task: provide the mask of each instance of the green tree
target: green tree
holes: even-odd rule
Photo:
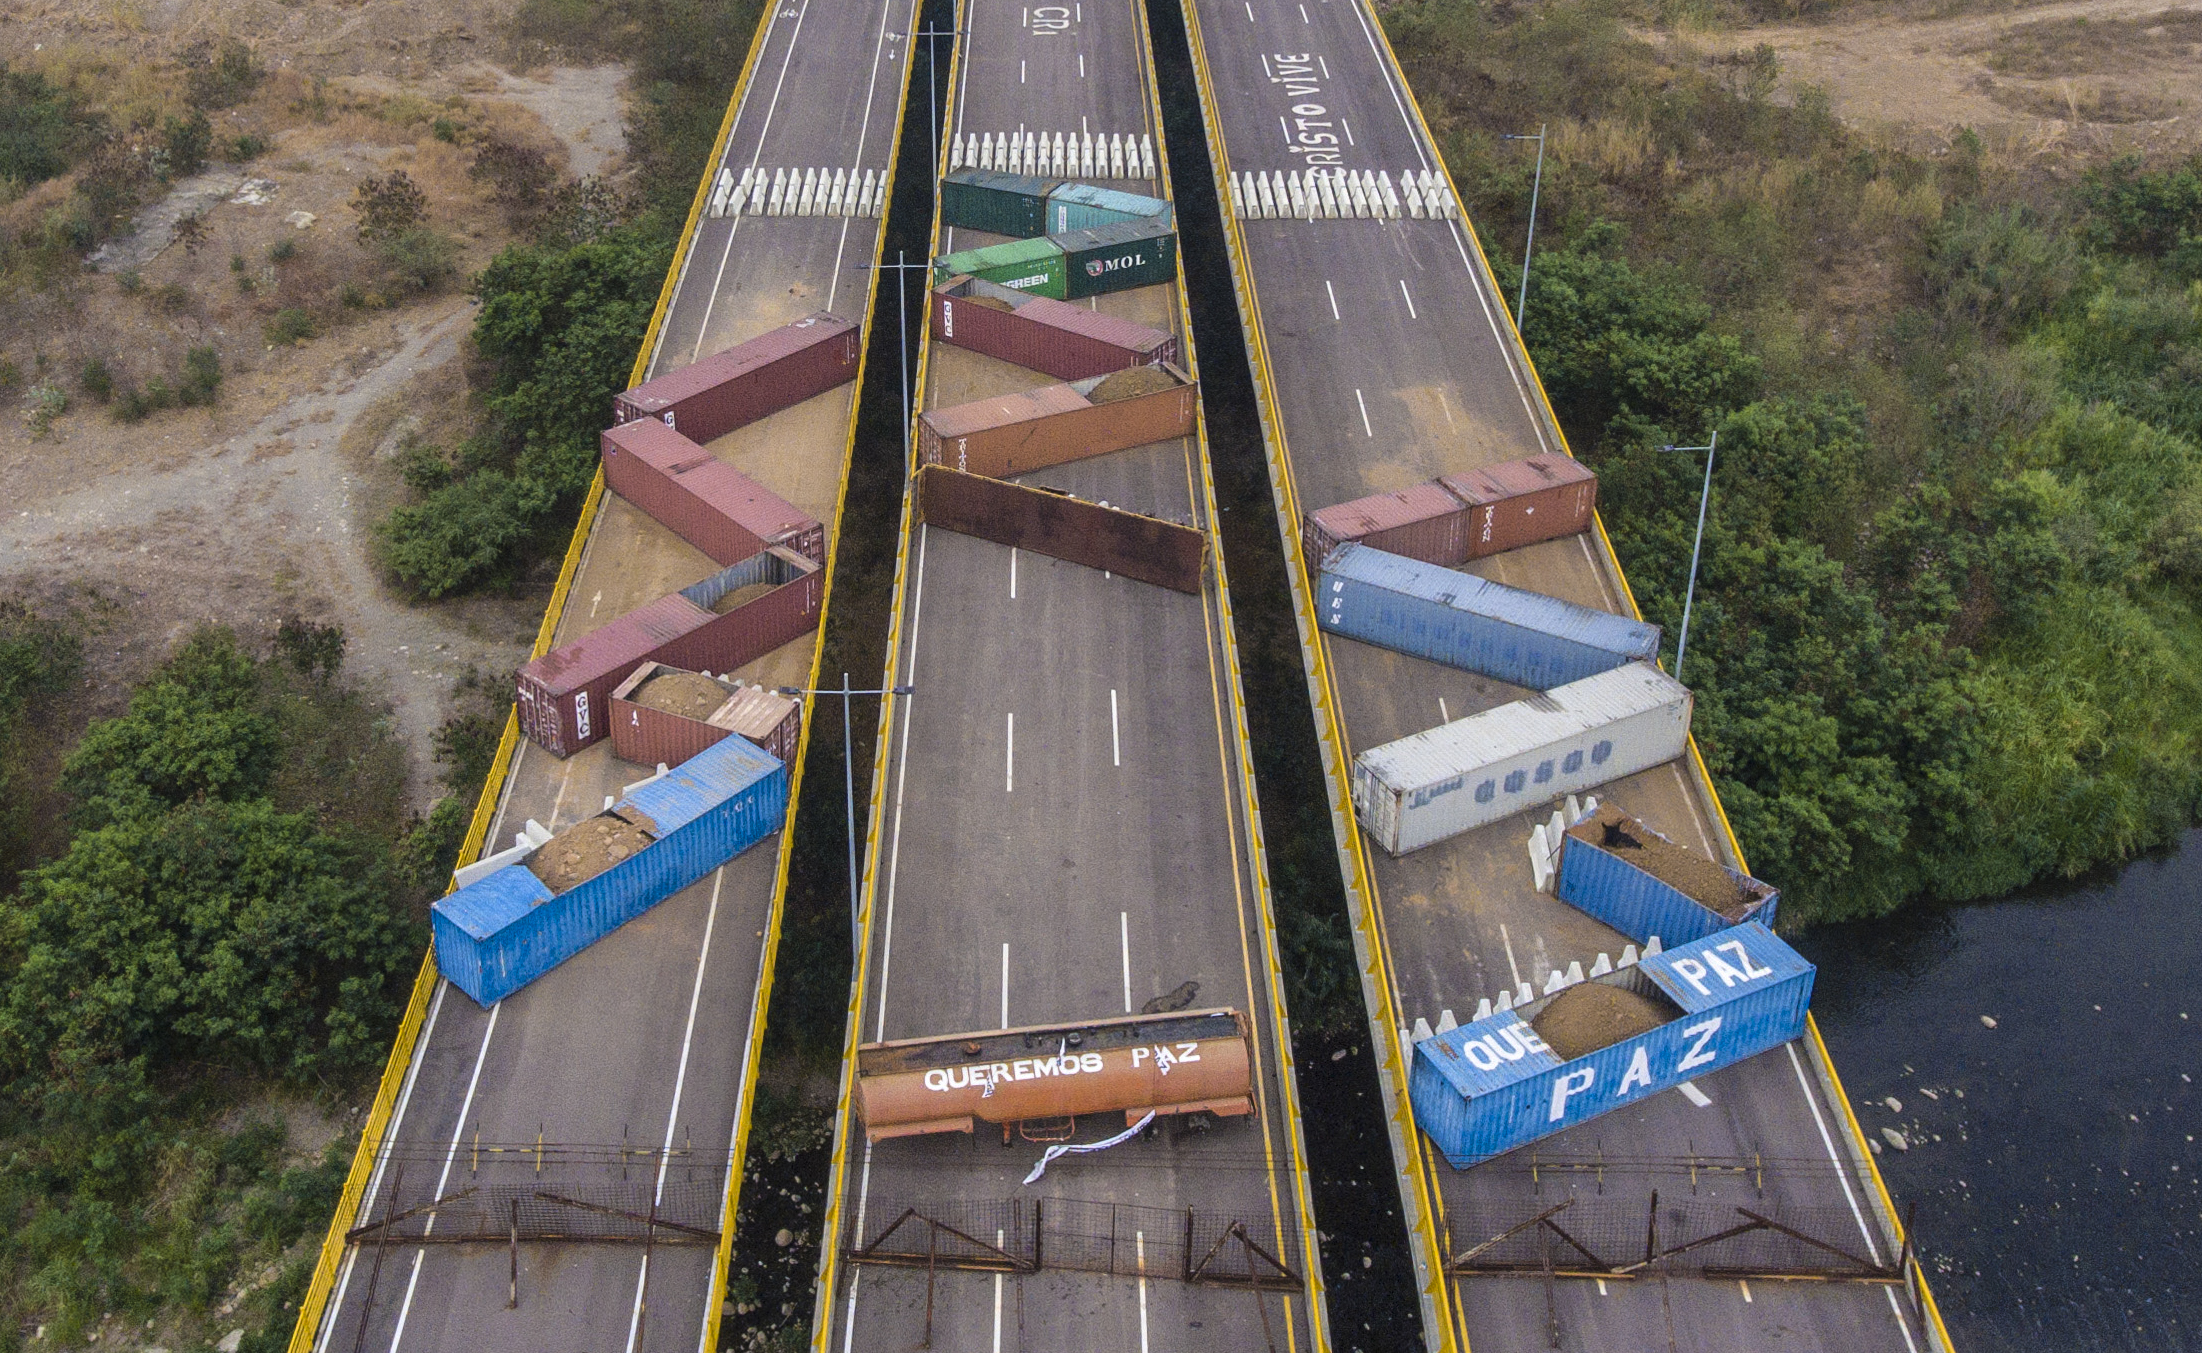
[[[189,638],[170,661],[136,692],[125,715],[92,725],[66,761],[61,783],[77,800],[80,819],[89,828],[140,812],[178,806],[196,798],[235,800],[263,794],[280,756],[278,726],[259,701],[260,683],[256,664],[227,629],[203,629]]]

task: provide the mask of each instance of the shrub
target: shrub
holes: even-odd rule
[[[432,124],[432,134],[437,140],[450,144],[456,144],[459,138],[460,127],[458,123],[447,117],[437,117]]]
[[[394,238],[421,223],[426,217],[426,195],[401,168],[381,177],[370,176],[361,182],[351,205],[359,219],[355,229],[361,243],[373,243]]]
[[[104,127],[104,120],[84,108],[76,95],[49,82],[37,72],[12,72],[0,61],[0,180],[11,180],[28,187],[64,173],[96,144]]]
[[[33,385],[26,393],[24,399],[25,422],[34,440],[50,434],[53,421],[66,411],[68,404],[67,395],[58,385],[49,380]]]
[[[533,530],[547,504],[511,475],[491,469],[434,492],[423,503],[398,508],[377,528],[378,546],[384,564],[397,579],[420,596],[432,599],[483,583],[495,575],[516,546]]]
[[[117,286],[124,294],[135,295],[141,292],[144,284],[141,271],[134,266],[122,270],[117,276]]]
[[[430,494],[450,484],[454,479],[453,467],[440,446],[414,441],[407,444],[400,453],[399,461],[401,478],[408,487],[421,494]]]
[[[296,255],[297,247],[295,240],[286,237],[278,240],[268,247],[268,253],[270,260],[276,263],[286,262]]]
[[[264,328],[266,343],[276,346],[287,346],[303,342],[317,336],[317,328],[311,314],[304,309],[294,307],[281,310]]]
[[[183,54],[188,98],[196,109],[218,109],[230,107],[246,99],[266,74],[254,61],[250,48],[238,38],[227,38],[217,47],[204,42],[196,43]]]
[[[161,150],[165,175],[171,178],[184,178],[198,173],[206,164],[212,141],[211,125],[204,112],[194,110],[185,118],[170,116],[163,120],[161,135]]]
[[[427,226],[415,225],[380,241],[378,250],[386,267],[395,278],[421,291],[433,291],[455,275],[459,246],[451,238]]]
[[[230,157],[234,163],[246,163],[265,153],[270,143],[259,135],[251,133],[237,135],[229,144]]]
[[[212,346],[196,346],[188,350],[184,361],[182,377],[177,393],[178,402],[185,406],[212,405],[218,397],[222,376],[219,354]]]
[[[116,388],[114,378],[110,369],[103,359],[96,356],[86,360],[80,371],[79,384],[84,393],[97,403],[106,404],[112,399]]]

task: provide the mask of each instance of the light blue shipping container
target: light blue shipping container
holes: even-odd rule
[[[1129,221],[1152,221],[1164,226],[1174,225],[1174,209],[1167,200],[1081,183],[1064,183],[1048,194],[1046,233],[1052,234]]]
[[[1563,1063],[1535,1033],[1530,1022],[1562,992],[1436,1035],[1415,1045],[1409,1092],[1417,1125],[1455,1168],[1464,1169],[1694,1078],[1711,1073],[1802,1036],[1815,971],[1812,965],[1762,925],[1751,921],[1646,958],[1640,964],[1591,980],[1662,996],[1681,1012],[1664,1025]]]
[[[1661,630],[1657,626],[1352,542],[1334,549],[1321,564],[1318,609],[1323,630],[1536,690],[1548,690],[1616,668],[1627,662],[1656,660]]]
[[[510,865],[442,898],[431,909],[438,970],[480,1005],[491,1006],[776,831],[787,813],[788,777],[784,763],[742,738],[726,738],[630,795],[609,809],[657,837],[642,851],[556,896],[523,864]]]
[[[1719,867],[1737,884],[1739,891],[1756,899],[1734,918],[1725,915],[1610,850],[1571,833],[1563,838],[1557,885],[1557,897],[1642,944],[1657,935],[1665,946],[1692,941],[1747,920],[1775,926],[1779,893],[1770,886],[1724,865]],[[1629,830],[1667,839],[1631,818]]]

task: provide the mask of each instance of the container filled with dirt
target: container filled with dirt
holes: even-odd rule
[[[1113,373],[1101,379],[1086,396],[1094,404],[1105,404],[1173,389],[1180,383],[1167,372],[1157,367],[1141,366]]]
[[[526,867],[555,894],[570,890],[643,851],[655,838],[651,832],[615,812],[602,812],[560,832],[526,860]]]
[[[643,683],[625,698],[651,709],[695,719],[706,719],[724,704],[732,693],[729,687],[700,673],[663,669]]]
[[[1657,995],[1641,994],[1622,985],[1599,981],[1585,981],[1563,989],[1529,1020],[1532,1028],[1561,1060],[1571,1060],[1657,1028],[1682,1013]]]
[[[1652,829],[1613,803],[1601,803],[1596,811],[1568,829],[1568,836],[1592,845],[1641,870],[1715,912],[1731,924],[1744,920],[1775,891],[1768,885],[1727,868]]]

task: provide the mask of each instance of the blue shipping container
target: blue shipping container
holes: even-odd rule
[[[1319,608],[1323,630],[1530,688],[1548,690],[1616,668],[1627,662],[1657,658],[1660,627],[1349,542],[1330,552],[1320,567]]]
[[[1666,946],[1690,942],[1750,919],[1772,928],[1775,924],[1779,893],[1770,886],[1726,866],[1716,866],[1734,883],[1738,899],[1747,902],[1730,915],[1714,909],[1618,853],[1578,834],[1581,825],[1564,835],[1557,882],[1557,897],[1642,944],[1656,934]],[[1688,850],[1632,818],[1624,818],[1628,833],[1652,838],[1674,851]],[[1598,819],[1582,825],[1597,830]]]
[[[1174,226],[1174,209],[1167,200],[1081,183],[1066,183],[1052,189],[1047,198],[1045,233],[1053,234],[1129,221],[1152,221],[1161,226]]]
[[[1567,990],[1431,1037],[1415,1045],[1409,1090],[1417,1125],[1456,1169],[1464,1169],[1700,1075],[1711,1073],[1802,1036],[1815,969],[1762,925],[1752,921],[1646,958],[1640,964],[1591,980],[1664,997],[1682,1012],[1663,1025],[1565,1062],[1531,1028],[1531,1021]]]
[[[787,810],[788,778],[784,763],[742,738],[726,738],[636,791],[609,810],[657,838],[642,850],[555,897],[525,864],[511,865],[446,896],[431,909],[438,970],[478,1003],[487,1007],[509,995],[779,829]]]

